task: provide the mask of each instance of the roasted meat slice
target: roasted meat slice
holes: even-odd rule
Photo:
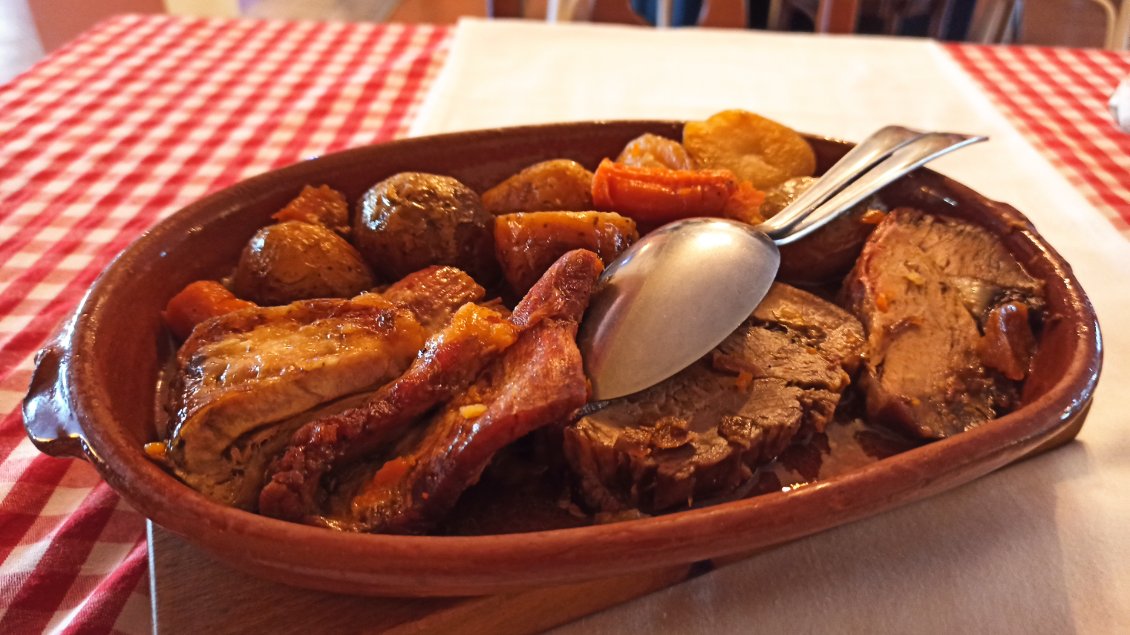
[[[1025,375],[1035,341],[1029,319],[1038,315],[1043,305],[1043,284],[1026,273],[998,239],[981,226],[908,209],[894,210],[875,230],[844,285],[845,303],[861,319],[867,335],[866,362],[861,378],[870,419],[894,425],[925,439],[943,438],[979,425],[1016,406],[1020,381]]]
[[[253,506],[269,458],[282,447],[296,428],[310,417],[299,416],[342,397],[374,389],[405,371],[432,331],[440,327],[459,305],[482,298],[483,290],[469,276],[451,268],[432,268],[409,277],[390,295],[364,294],[352,300],[309,300],[278,307],[246,309],[211,319],[198,325],[179,351],[170,399],[172,424],[166,452],[175,473],[193,488],[222,503],[243,507]]]
[[[468,304],[459,310],[449,325],[430,339],[422,352],[402,376],[381,388],[364,404],[306,424],[294,434],[289,444],[270,468],[266,484],[259,498],[260,513],[290,520],[300,520],[318,514],[321,479],[335,468],[374,454],[398,440],[409,426],[435,406],[451,399],[470,385],[489,362],[514,342],[520,329],[525,329],[552,315],[583,313],[592,279],[588,256],[573,256],[549,275],[544,276],[516,308],[508,321],[489,308]],[[396,285],[385,291],[385,296],[398,297],[399,290]]]
[[[329,519],[327,524],[341,528],[392,533],[413,533],[428,529],[452,507],[464,490],[474,484],[497,451],[535,429],[563,421],[587,401],[588,386],[575,340],[578,325],[602,268],[598,255],[580,249],[566,254],[548,270],[510,317],[521,332],[516,342],[486,368],[475,382],[455,396],[428,422],[421,436],[404,453],[386,462],[352,499],[345,518]]]
[[[608,402],[564,430],[564,450],[584,502],[594,510],[612,512],[635,508],[649,513],[691,505],[696,500],[731,495],[748,482],[758,464],[774,459],[805,427],[821,432],[831,417],[860,360],[863,340],[860,323],[847,312],[806,292],[776,283],[752,316],[708,356],[667,381],[635,395]]]
[[[457,268],[449,266],[432,266],[408,275],[387,287],[380,295],[382,299],[409,309],[426,329],[434,332],[446,324],[454,312],[465,303],[479,301],[485,292],[468,274]]]
[[[266,484],[259,496],[259,511],[266,515],[291,520],[300,520],[318,513],[321,478],[337,465],[351,461],[382,449],[402,436],[406,428],[438,404],[448,400],[475,380],[481,370],[517,338],[517,329],[500,314],[488,308],[469,303],[459,309],[445,328],[431,338],[408,370],[400,377],[379,389],[365,404],[306,424],[295,433],[286,449],[270,467]]]

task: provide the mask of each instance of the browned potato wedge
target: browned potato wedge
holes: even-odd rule
[[[536,211],[575,211],[593,209],[591,190],[593,174],[578,163],[567,159],[556,159],[533,164],[481,194],[484,208],[493,214]]]
[[[812,234],[793,243],[781,247],[781,262],[778,274],[782,280],[798,284],[817,285],[841,279],[852,267],[875,224],[875,214],[881,214],[882,204],[873,196],[858,204],[844,215]],[[816,181],[814,177],[796,177],[766,191],[766,197],[761,209],[762,216],[768,218],[779,212]]]
[[[307,185],[293,201],[271,217],[277,222],[300,221],[324,226],[342,235],[349,234],[349,208],[345,198],[341,193],[327,186],[314,187]]]
[[[792,177],[813,175],[815,168],[815,154],[805,139],[788,127],[750,112],[739,110],[728,110],[716,114],[704,121],[689,122],[684,126],[683,145],[700,168],[726,168],[734,172],[739,178],[750,181],[756,188],[766,190]]]
[[[231,281],[232,290],[236,296],[263,305],[282,305],[301,299],[339,297],[351,297],[374,286],[372,275],[356,249],[340,236],[324,226],[297,221],[287,221],[265,227],[255,234],[244,249]]]
[[[695,165],[687,151],[678,141],[650,133],[646,133],[629,142],[617,157],[616,162],[639,167],[662,167],[678,170],[690,170],[695,169]]]
[[[761,206],[761,216],[766,219],[775,215],[791,203],[803,192],[816,182],[816,177],[802,176],[789,179],[765,191],[765,198]]]
[[[430,265],[451,265],[465,271],[482,284],[489,284],[497,279],[498,266],[493,253],[493,217],[483,209],[478,194],[454,178],[424,173],[407,172],[394,175],[375,185],[362,196],[354,226],[353,240],[368,263],[386,280],[396,280]]]
[[[639,238],[634,220],[615,213],[586,211],[582,212],[541,212],[508,214],[495,217],[495,242],[496,254],[506,280],[517,295],[523,295],[560,256],[574,249],[583,248],[596,252],[606,265]]]

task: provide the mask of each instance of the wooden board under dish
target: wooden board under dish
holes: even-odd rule
[[[155,633],[255,633],[290,632],[479,633],[514,635],[540,632],[687,580],[711,567],[681,566],[644,573],[509,594],[468,598],[380,598],[340,595],[303,589],[264,580],[215,562],[201,550],[148,521],[152,611]]]

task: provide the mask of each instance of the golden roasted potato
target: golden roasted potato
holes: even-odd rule
[[[803,176],[791,178],[765,191],[765,198],[761,207],[761,214],[763,218],[767,219],[775,215],[791,203],[804,191],[813,185],[817,181],[816,177]]]
[[[325,185],[314,187],[306,185],[296,198],[280,211],[271,216],[276,222],[301,221],[324,226],[342,235],[349,233],[349,208],[345,198],[341,193]]]
[[[576,211],[592,209],[592,198],[591,191],[593,174],[578,163],[567,159],[556,159],[533,164],[481,194],[484,208],[492,214],[537,211]]]
[[[369,264],[386,280],[396,280],[430,265],[451,265],[465,271],[482,284],[489,284],[497,278],[498,266],[493,254],[493,217],[483,209],[479,195],[454,178],[424,173],[407,172],[394,175],[375,185],[362,196],[354,223],[353,241]]]
[[[331,297],[351,297],[374,286],[373,277],[357,250],[344,239],[324,226],[297,221],[287,221],[262,228],[252,237],[243,251],[231,281],[232,290],[238,297],[263,305],[280,305],[303,299]]]
[[[586,211],[582,212],[540,212],[507,214],[496,217],[494,226],[496,254],[504,276],[517,296],[523,295],[560,256],[574,249],[583,248],[596,252],[606,265],[640,237],[633,219],[615,213]]]
[[[874,196],[856,205],[844,215],[808,236],[780,248],[781,262],[778,274],[782,280],[802,284],[821,284],[842,278],[853,265],[875,224],[873,216],[882,205]],[[761,209],[762,216],[768,219],[779,212],[817,180],[811,177],[797,177],[785,181],[777,186],[766,191],[766,197]]]
[[[728,110],[716,114],[704,121],[689,122],[684,126],[683,145],[700,168],[726,168],[734,172],[739,178],[749,181],[756,187],[763,190],[770,188],[792,177],[813,175],[815,168],[815,154],[805,139],[788,127],[750,112],[739,110]]]
[[[676,170],[690,170],[695,169],[695,164],[685,148],[677,141],[650,133],[646,133],[628,142],[617,158],[615,162],[638,167],[663,167]]]

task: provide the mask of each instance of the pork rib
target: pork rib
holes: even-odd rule
[[[269,460],[302,422],[304,414],[349,395],[371,391],[403,372],[434,330],[447,321],[453,310],[469,301],[481,299],[485,291],[468,276],[454,268],[431,268],[406,277],[391,294],[364,294],[351,300],[337,299],[299,301],[285,306],[244,309],[200,323],[179,351],[170,399],[172,425],[167,447],[168,460],[175,473],[189,485],[218,502],[245,508],[253,507]]]
[[[514,344],[484,370],[477,380],[447,403],[427,425],[426,431],[409,451],[385,463],[352,500],[347,518],[326,523],[340,528],[391,533],[413,533],[426,530],[450,510],[464,490],[474,484],[497,451],[537,428],[562,421],[587,402],[588,385],[575,339],[578,326],[603,265],[593,252],[577,250],[565,254],[550,268],[510,318],[523,330]]]
[[[364,405],[306,424],[295,433],[286,449],[270,468],[267,482],[259,496],[259,511],[265,515],[297,521],[318,513],[319,503],[317,499],[322,477],[338,465],[377,451],[398,439],[410,425],[436,405],[449,399],[472,382],[487,363],[513,343],[517,336],[517,329],[494,310],[469,303],[458,310],[449,325],[432,337],[408,370],[399,378],[383,387]]]

